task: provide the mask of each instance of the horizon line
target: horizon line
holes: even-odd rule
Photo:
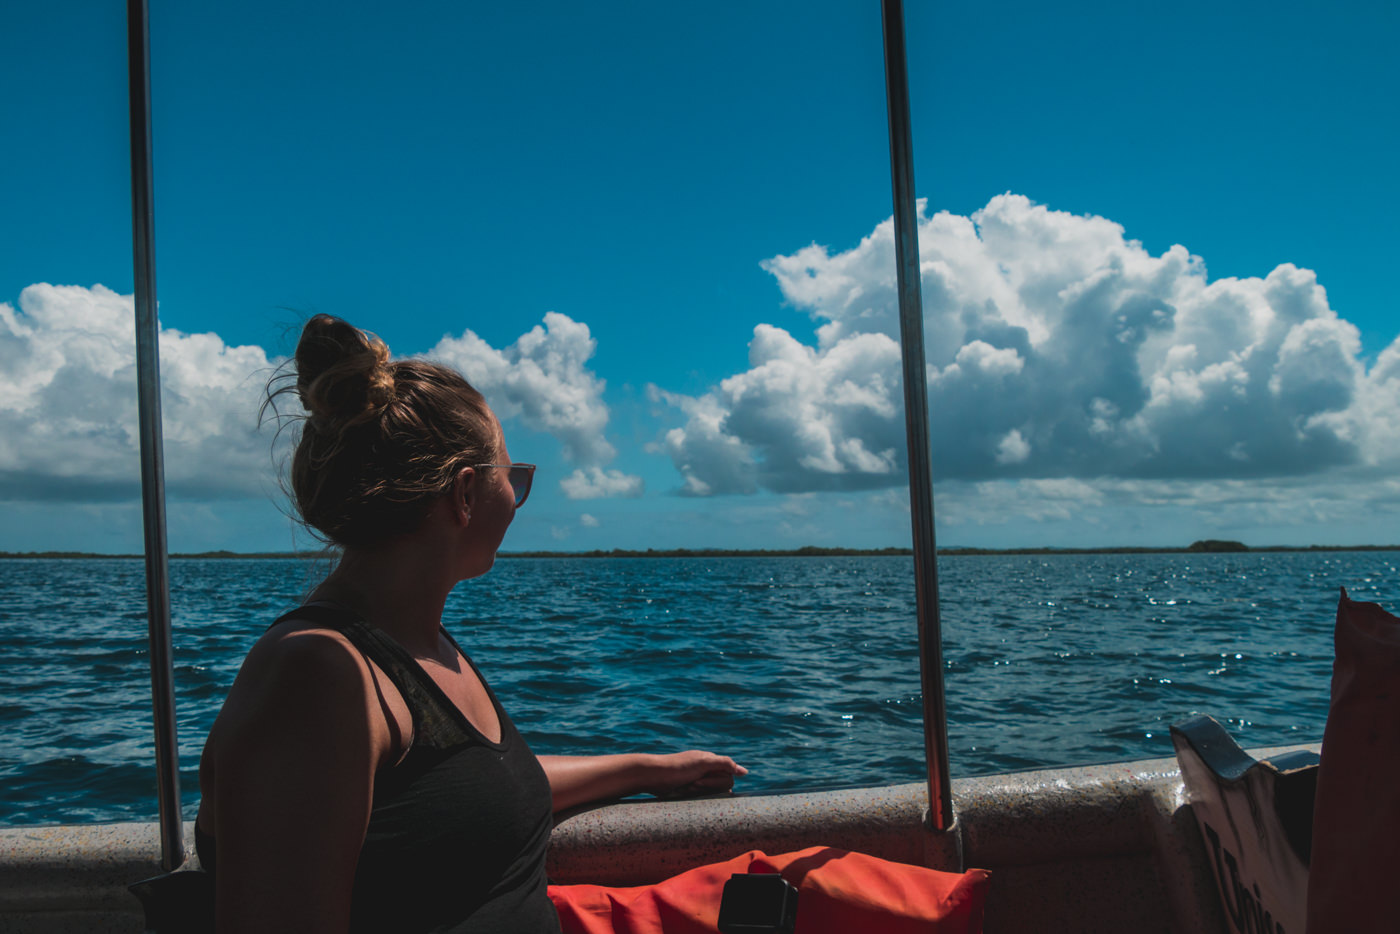
[[[1400,544],[1308,545],[1278,545],[1250,546],[1237,541],[1201,540],[1186,546],[1018,546],[998,548],[953,545],[936,547],[937,555],[956,556],[1051,554],[1193,554],[1370,551],[1400,551]],[[910,546],[890,546],[879,548],[852,548],[810,545],[792,549],[772,548],[698,548],[596,549],[576,551],[537,550],[498,551],[498,558],[557,558],[770,557],[909,556],[914,553]],[[224,549],[200,552],[169,553],[170,559],[269,559],[310,560],[339,557],[339,550],[329,548],[312,551],[269,552],[265,551],[240,552]],[[144,554],[47,550],[22,552],[0,551],[0,559],[143,559]]]

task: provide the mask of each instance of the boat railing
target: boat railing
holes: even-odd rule
[[[754,848],[775,854],[821,844],[937,869],[956,869],[963,860],[994,873],[984,924],[986,932],[1149,931],[1213,934],[1228,931],[1175,759],[1159,759],[956,779],[951,785],[958,804],[957,834],[936,832],[929,824],[923,783],[835,791],[614,803],[562,815],[551,838],[548,872],[553,881],[624,885],[653,883],[697,864],[725,859]],[[140,912],[126,885],[154,872],[158,824],[105,824],[62,827],[0,827],[0,929],[58,932],[140,931]],[[1256,758],[1273,757],[1301,748],[1250,750]]]
[[[135,325],[148,631],[162,860],[162,867],[171,872],[184,861],[177,726],[173,686],[170,590],[169,584],[159,357],[159,328],[155,285],[154,218],[148,11],[147,0],[128,0],[128,57],[131,157]]]
[[[894,225],[908,465],[925,748],[930,824],[937,831],[951,831],[954,821],[949,770],[931,464],[919,250],[902,0],[882,0],[882,12],[894,218]]]

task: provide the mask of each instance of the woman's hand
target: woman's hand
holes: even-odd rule
[[[729,757],[703,751],[692,750],[685,752],[651,757],[650,776],[641,790],[662,798],[677,798],[722,792],[732,789],[735,777],[746,775],[748,770]]]

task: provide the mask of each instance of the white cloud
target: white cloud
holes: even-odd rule
[[[1015,464],[1024,462],[1030,456],[1030,447],[1018,429],[1013,429],[1002,438],[998,446],[996,460],[997,464]]]
[[[584,467],[560,483],[569,498],[591,498],[601,496],[633,496],[642,494],[641,477],[628,477],[613,469],[604,475],[600,468],[614,458],[616,451],[604,436],[610,413],[602,397],[606,384],[586,365],[597,348],[587,325],[555,312],[546,313],[543,326],[537,325],[510,346],[498,351],[469,329],[459,337],[445,336],[425,357],[446,363],[461,371],[486,398],[500,418],[517,418],[530,428],[550,433],[563,444],[565,457]]]
[[[603,436],[610,414],[601,396],[606,385],[585,365],[597,349],[587,325],[555,312],[546,313],[543,326],[537,325],[506,349],[496,350],[469,329],[459,337],[444,336],[424,357],[446,363],[462,372],[502,418],[517,418],[533,429],[549,432],[564,444],[566,456],[579,464],[607,463],[616,452]]]
[[[1400,465],[1400,338],[1396,338],[1378,357],[1363,379],[1357,393],[1357,403],[1342,416],[1333,420],[1340,432],[1358,441],[1366,464],[1375,467],[1389,467],[1393,474],[1396,463]]]
[[[896,472],[902,427],[896,418],[899,357],[898,344],[883,334],[855,334],[822,352],[801,344],[785,331],[768,325],[758,325],[750,346],[750,371],[730,377],[705,396],[693,399],[655,391],[653,397],[679,407],[690,417],[686,426],[667,433],[665,446],[686,479],[687,491],[700,496],[710,492],[751,492],[760,484],[780,491],[882,485]]]
[[[624,474],[617,470],[607,470],[597,467],[577,468],[573,473],[561,480],[560,487],[567,497],[574,500],[619,497],[633,498],[640,497],[644,491],[644,483],[641,477]]]
[[[0,499],[126,500],[139,494],[139,441],[137,421],[133,299],[99,285],[91,288],[35,284],[22,291],[17,308],[0,302]],[[168,492],[177,497],[261,497],[277,489],[271,432],[259,432],[256,420],[265,384],[275,365],[258,346],[229,347],[216,334],[187,334],[164,328],[160,336],[164,448]],[[586,465],[562,482],[569,497],[640,496],[643,480],[598,466],[615,455],[603,434],[609,413],[600,396],[605,384],[584,366],[595,350],[587,326],[552,314],[505,351],[495,351],[471,332],[441,341],[430,356],[462,369],[503,417],[517,416],[528,426],[552,433],[563,442],[566,455]]]
[[[595,517],[589,514],[585,513],[580,515],[580,524],[587,528],[596,528],[600,526],[600,521]]]
[[[22,291],[17,308],[0,302],[0,500],[126,500],[139,494],[139,453],[133,299],[106,288],[33,284]],[[229,347],[215,334],[187,334],[166,328],[160,331],[164,457],[167,488],[172,496],[194,498],[265,495],[274,485],[269,433],[257,432],[257,415],[265,382],[273,365],[260,347]]]
[[[1361,361],[1358,330],[1333,312],[1313,273],[1284,263],[1262,278],[1208,280],[1204,262],[1178,245],[1155,257],[1110,220],[1053,211],[1008,193],[967,218],[942,213],[919,220],[932,441],[936,476],[974,481],[1001,478],[1227,479],[1308,475],[1349,465],[1400,461],[1400,341],[1368,370]],[[834,254],[816,245],[764,262],[788,301],[818,322],[814,347],[771,324],[755,328],[748,367],[694,398],[653,389],[652,397],[677,409],[685,421],[665,434],[663,446],[684,478],[683,492],[699,495],[769,489],[785,492],[876,487],[904,483],[904,436],[891,222],[886,220],[854,248]]]
[[[725,492],[757,492],[756,457],[752,445],[725,431],[724,422],[728,412],[714,393],[695,398],[668,393],[650,385],[648,389],[651,399],[679,407],[689,418],[684,429],[672,429],[664,436],[663,447],[684,477],[682,492],[688,495],[704,496],[716,491]]]

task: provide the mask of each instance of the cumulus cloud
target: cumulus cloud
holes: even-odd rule
[[[469,329],[459,337],[446,336],[425,356],[458,368],[481,391],[500,418],[517,418],[528,427],[551,434],[563,444],[565,456],[583,467],[560,483],[570,499],[641,495],[642,479],[600,469],[617,453],[604,436],[610,413],[602,397],[606,384],[586,365],[597,348],[587,325],[555,312],[545,314],[543,326],[537,325],[507,348],[497,350]]]
[[[1381,353],[1362,381],[1357,393],[1357,403],[1342,416],[1332,419],[1338,431],[1358,442],[1362,448],[1366,463],[1373,466],[1400,465],[1400,405],[1400,338]]]
[[[0,302],[0,500],[73,499],[98,501],[128,499],[140,494],[133,298],[105,288],[35,284],[22,291],[17,307]],[[168,492],[188,498],[260,497],[276,487],[270,432],[258,432],[257,418],[265,382],[275,365],[258,346],[231,347],[215,334],[188,334],[165,328],[160,333],[164,448]],[[575,499],[642,495],[642,479],[601,467],[616,453],[604,436],[609,412],[601,397],[605,384],[585,366],[595,347],[586,325],[553,313],[506,350],[496,351],[469,330],[459,338],[444,338],[429,355],[464,370],[500,414],[559,437],[567,456],[584,465],[563,481],[565,494]]]
[[[652,396],[672,403],[690,415],[686,427],[670,431],[664,445],[686,479],[687,491],[701,496],[709,492],[752,491],[759,485],[783,491],[885,485],[897,469],[901,427],[891,385],[898,386],[899,347],[884,334],[856,334],[823,351],[804,346],[787,332],[768,325],[758,325],[750,346],[749,371],[728,378],[707,396],[695,400],[658,392]]]
[[[590,514],[585,513],[580,515],[580,524],[587,528],[596,528],[600,526],[600,521],[595,517]]]
[[[578,468],[560,482],[561,489],[568,498],[575,500],[620,497],[633,498],[640,497],[644,491],[644,481],[639,477],[625,474],[617,470],[607,470],[597,467]]]
[[[1359,331],[1335,313],[1312,272],[1284,263],[1262,278],[1208,280],[1204,261],[1178,245],[1155,257],[1108,219],[1060,213],[1007,193],[969,217],[940,213],[918,219],[935,476],[973,481],[1003,478],[1248,478],[1307,475],[1338,466],[1397,461],[1400,433],[1393,414],[1400,399],[1400,342],[1385,351],[1368,371],[1360,359]],[[684,423],[665,434],[663,444],[691,494],[869,488],[904,483],[903,422],[892,226],[887,219],[851,250],[834,254],[817,244],[764,262],[788,301],[818,323],[814,347],[767,323],[755,328],[748,367],[695,398],[653,389],[652,398],[677,409]]]
[[[117,500],[139,495],[139,453],[133,299],[106,288],[33,284],[22,291],[17,307],[0,302],[0,500]],[[229,347],[217,335],[159,331],[166,486],[171,495],[196,498],[263,495],[273,484],[268,435],[257,431],[257,414],[264,382],[273,366],[260,347]]]

